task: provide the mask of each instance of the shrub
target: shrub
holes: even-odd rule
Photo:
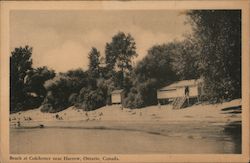
[[[125,107],[132,108],[130,109],[140,108],[144,106],[144,102],[142,97],[141,94],[136,91],[131,91],[125,99],[124,103]],[[132,89],[134,89],[133,87]]]
[[[68,101],[70,105],[75,105],[77,103],[77,99],[78,95],[77,93],[73,93],[69,96]]]
[[[86,110],[87,111],[94,110],[103,106],[106,104],[106,94],[103,90],[99,88],[94,90],[89,88],[83,87],[80,91],[80,92],[76,100],[75,104],[74,104],[77,108]]]
[[[53,109],[51,110],[50,108],[50,112],[57,112],[65,109],[71,105],[73,105],[75,101],[74,96],[76,97],[76,95],[72,95],[72,94],[76,93],[78,89],[76,88],[82,83],[78,83],[77,78],[65,76],[66,75],[61,75],[56,77],[52,80],[50,80],[45,83],[45,87],[48,92],[46,97],[42,105],[50,104],[50,105]],[[43,109],[46,110],[48,109]]]
[[[51,104],[47,103],[46,104],[42,104],[41,107],[41,112],[50,112],[48,113],[54,112],[54,110]]]

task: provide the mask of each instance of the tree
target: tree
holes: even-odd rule
[[[28,46],[16,48],[11,52],[10,63],[10,112],[14,112],[19,111],[25,108],[25,104],[27,100],[27,93],[25,90],[25,86],[24,79],[27,74],[28,71],[32,70],[32,61],[31,57],[32,53],[32,48]]]
[[[138,63],[134,70],[132,75],[133,83],[131,87],[127,97],[125,100],[125,106],[132,108],[139,108],[145,106],[157,104],[157,94],[156,96],[157,89],[161,87],[171,83],[177,80],[177,77],[172,67],[172,62],[171,53],[174,48],[173,44],[164,44],[162,45],[156,45],[149,49],[146,56],[143,60]]]
[[[132,69],[132,65],[131,60],[133,57],[137,56],[136,49],[136,44],[133,37],[129,34],[126,35],[126,34],[122,32],[118,32],[115,36],[112,37],[112,42],[106,44],[105,55],[106,53],[106,62],[108,70],[112,73],[116,69],[118,69],[122,75],[121,76],[120,82],[122,86],[120,87],[123,87],[124,77],[125,72],[129,73]]]
[[[169,51],[170,54],[172,59],[171,65],[172,65],[174,71],[180,80],[184,80],[195,79],[200,78],[201,73],[199,68],[200,52],[200,47],[196,40],[196,39],[193,38],[189,36],[184,40],[183,41],[170,43],[171,45]]]
[[[76,85],[74,80],[71,78],[67,76],[61,75],[62,76],[58,76],[51,80],[49,80],[45,83],[45,87],[47,92],[47,95],[42,104],[41,109],[44,112],[57,112],[65,109],[70,106],[69,98],[72,93],[74,93]],[[47,109],[47,106],[51,106],[49,107]]]
[[[97,89],[95,90],[91,90],[86,94],[84,96],[83,106],[86,111],[94,110],[101,107],[105,105],[106,100],[104,96],[104,94],[101,89]]]
[[[43,85],[44,85],[45,81],[46,81],[55,77],[55,73],[54,70],[50,70],[45,66],[43,67],[39,67],[35,69],[29,70],[25,78],[25,81],[24,81],[27,86],[27,91],[31,93],[33,92],[34,93],[39,97],[44,98],[46,95],[46,91]]]
[[[77,70],[69,70],[69,71],[65,73],[61,73],[54,78],[45,82],[44,86],[45,86],[47,94],[46,97],[43,102],[42,107],[42,111],[47,112],[57,112],[65,109],[70,106],[74,104],[74,99],[72,94],[78,94],[81,88],[90,86],[90,83],[94,85],[94,84],[88,77],[87,73],[80,69],[75,69]]]
[[[92,76],[96,78],[99,77],[99,73],[100,67],[99,68],[100,63],[100,59],[99,61],[100,56],[100,52],[94,47],[93,46],[90,52],[88,57],[89,59],[89,71],[91,75]]]
[[[230,99],[237,98],[241,97],[241,10],[193,10],[188,12],[189,20],[193,27],[194,32],[194,36],[197,40],[201,47],[200,69],[205,79],[205,90],[208,98],[213,100],[220,101],[224,99]]]
[[[172,59],[172,55],[173,45],[172,43],[170,44],[156,45],[149,49],[147,53],[148,53],[146,57],[140,62],[138,64],[135,70],[136,75],[138,76],[140,81],[145,81],[149,79],[156,79],[157,88],[170,83],[174,81],[176,81],[177,77],[176,74],[173,69],[171,64],[173,60]]]

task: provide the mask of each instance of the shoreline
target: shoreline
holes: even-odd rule
[[[119,153],[125,153],[130,152],[134,153],[139,152],[143,152],[158,153],[163,151],[173,153],[185,153],[190,152],[188,146],[192,146],[200,150],[194,150],[190,153],[211,153],[215,151],[225,153],[241,153],[241,122],[220,123],[200,122],[184,122],[168,123],[150,122],[146,123],[105,121],[106,122],[94,122],[76,121],[74,122],[48,122],[43,128],[35,127],[29,127],[11,128],[10,131],[12,147],[11,150],[14,153],[30,153],[30,147],[34,153],[43,153],[48,150],[52,153],[68,153],[68,149],[72,153],[82,152],[85,153],[91,153],[95,152],[102,153],[114,153],[114,149],[118,149]],[[20,139],[23,140],[22,144],[31,144],[23,151],[22,145],[16,146],[20,143]],[[55,144],[55,149],[50,147],[51,142],[48,138],[48,134]],[[138,140],[139,146],[134,146],[134,139]],[[39,146],[38,140],[43,141],[43,146]],[[158,147],[151,149],[151,145]],[[183,145],[187,147],[182,148],[178,148]],[[28,137],[32,138],[32,140],[28,139],[24,139]],[[87,147],[85,143],[89,144]],[[226,146],[229,148],[224,148]]]
[[[158,106],[152,106],[146,107],[142,109],[126,109],[128,108],[121,109],[119,105],[107,106],[101,108],[93,111],[85,111],[77,109],[73,107],[69,107],[69,108],[57,113],[42,113],[39,108],[37,109],[19,112],[18,113],[10,114],[10,121],[9,123],[11,128],[26,127],[37,127],[41,125],[43,127],[60,126],[58,127],[70,126],[75,127],[83,125],[87,126],[96,125],[101,125],[122,124],[150,124],[184,124],[201,123],[220,124],[225,125],[234,122],[241,121],[241,99],[237,99],[232,101],[220,104],[209,104],[207,105],[203,104],[195,105],[185,108],[177,110],[173,110],[170,105],[163,105],[159,108]]]
[[[123,127],[125,125],[145,125],[143,126],[152,125],[181,125],[185,124],[185,125],[189,124],[189,125],[202,123],[200,124],[209,124],[209,126],[226,126],[231,124],[234,123],[238,124],[239,122],[241,125],[241,120],[236,119],[238,120],[232,120],[228,121],[222,120],[215,120],[204,121],[198,120],[192,120],[184,121],[186,120],[179,121],[175,120],[175,121],[164,120],[158,121],[144,121],[140,120],[136,121],[111,121],[113,120],[107,121],[86,121],[82,120],[60,121],[40,121],[24,122],[23,121],[19,127],[14,123],[10,123],[10,128],[15,129],[20,129],[27,128],[25,129],[32,128],[85,128],[106,127],[112,127],[115,123],[115,126],[119,127]]]
[[[92,154],[93,152],[104,153],[112,153],[117,152],[122,154],[135,153],[191,153],[221,153],[236,154],[241,153],[242,145],[241,100],[235,100],[227,103],[214,105],[196,105],[180,110],[172,110],[171,105],[167,105],[160,109],[156,106],[151,106],[144,109],[139,109],[135,110],[125,109],[121,110],[116,106],[106,107],[93,111],[88,112],[88,117],[84,111],[75,109],[71,107],[61,112],[54,114],[46,113],[41,113],[39,109],[29,111],[15,114],[12,114],[10,118],[22,119],[19,127],[11,125],[17,123],[14,121],[10,122],[10,140],[12,153],[46,153],[46,152],[58,154],[59,153],[87,153]],[[56,114],[63,118],[60,120],[55,118]],[[30,116],[32,120],[22,120]],[[51,147],[51,140],[53,140],[53,147]],[[139,145],[134,145],[136,141]],[[190,151],[190,146],[194,149]]]

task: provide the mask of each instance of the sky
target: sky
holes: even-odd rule
[[[57,72],[63,72],[72,69],[82,68],[86,70],[88,67],[88,54],[92,47],[96,47],[101,53],[101,56],[105,56],[104,52],[106,43],[111,41],[113,36],[119,32],[130,33],[135,40],[137,49],[138,57],[133,60],[137,62],[146,56],[148,49],[154,45],[166,43],[176,40],[180,40],[184,39],[184,35],[191,32],[191,28],[189,24],[185,23],[186,17],[182,10],[97,10],[63,10],[52,10],[48,11],[44,10],[15,10],[10,12],[10,49],[11,51],[16,47],[28,45],[34,48],[32,56],[33,62],[33,67],[46,66],[53,69]]]

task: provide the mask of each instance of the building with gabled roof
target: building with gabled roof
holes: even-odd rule
[[[124,90],[122,89],[118,89],[120,90],[115,90],[111,92],[111,103],[114,104],[122,104],[124,97]]]
[[[203,96],[203,80],[201,79],[192,79],[190,80],[186,80],[178,81],[166,86],[161,88],[157,90],[157,98],[159,102],[164,101],[174,101],[175,99],[185,97],[189,99],[190,98],[197,98],[199,101],[199,98],[202,94]]]

